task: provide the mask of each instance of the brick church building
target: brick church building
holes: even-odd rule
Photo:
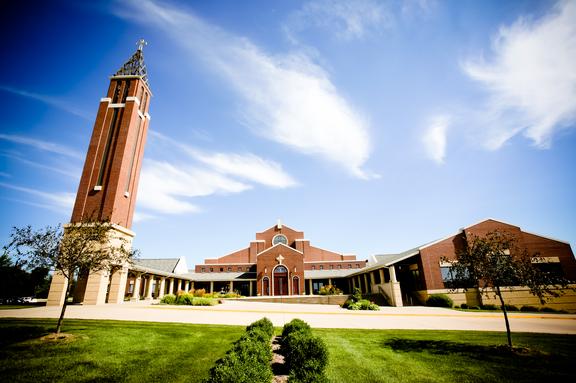
[[[576,262],[570,243],[525,231],[517,226],[492,219],[488,219],[462,229],[444,238],[399,253],[373,255],[367,260],[357,260],[355,255],[337,253],[313,246],[303,233],[279,223],[261,232],[243,249],[215,259],[208,259],[189,271],[184,257],[165,259],[144,259],[95,273],[79,273],[74,294],[75,302],[87,304],[121,303],[126,300],[157,299],[166,294],[203,288],[211,292],[238,290],[242,295],[266,297],[316,295],[323,285],[334,285],[347,293],[358,287],[362,292],[381,295],[393,306],[422,304],[428,295],[434,293],[450,293],[458,304],[478,305],[487,302],[476,292],[451,291],[448,268],[443,259],[455,259],[457,253],[471,236],[480,236],[494,230],[504,231],[516,238],[518,246],[535,255],[532,262],[544,271],[558,274],[576,282]],[[135,234],[131,230],[139,178],[150,117],[148,113],[151,95],[143,53],[144,40],[140,40],[137,51],[111,76],[107,94],[100,101],[71,219],[72,224],[91,219],[108,220],[113,224],[114,234],[131,244]],[[69,280],[55,271],[46,305],[63,305]],[[538,301],[520,285],[506,291],[512,304],[539,305]],[[566,294],[552,302],[555,307],[576,311],[576,293],[567,289]]]

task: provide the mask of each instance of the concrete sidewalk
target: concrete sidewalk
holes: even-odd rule
[[[442,308],[422,307],[382,307],[380,311],[350,311],[335,305],[289,304],[227,300],[221,305],[204,307],[156,305],[149,301],[91,306],[72,305],[67,308],[66,318],[87,319],[103,319],[136,321],[239,325],[246,325],[265,316],[269,318],[276,326],[281,326],[294,318],[300,318],[316,328],[396,329],[474,330],[479,331],[506,331],[502,313],[465,312]],[[509,314],[512,332],[528,332],[576,334],[576,315],[556,314],[522,313],[517,312]],[[60,307],[39,307],[27,309],[0,310],[0,318],[58,318],[60,311]]]

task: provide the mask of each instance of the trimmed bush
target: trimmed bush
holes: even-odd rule
[[[291,333],[296,332],[302,332],[311,333],[311,329],[309,325],[305,322],[302,320],[296,318],[284,325],[282,333],[282,338],[285,340]]]
[[[464,303],[460,305],[460,308],[463,309],[468,309],[469,305],[468,307],[468,304]]]
[[[519,308],[517,306],[511,305],[506,304],[505,307],[506,310],[509,311],[519,311]]]
[[[534,306],[527,305],[520,307],[520,311],[525,312],[538,312],[539,310],[539,308]]]
[[[324,371],[328,362],[328,351],[326,346],[322,339],[318,337],[314,337],[311,332],[303,331],[296,331],[288,335],[285,344],[285,354],[287,366],[290,372],[289,377],[289,381],[311,383],[327,381]]]
[[[371,310],[376,311],[381,310],[379,306],[365,299],[363,299],[356,302],[349,304],[347,308],[350,310]]]
[[[197,289],[193,291],[193,295],[196,297],[202,297],[206,294],[206,290],[204,289]]]
[[[550,307],[548,307],[544,306],[546,307],[541,307],[539,310],[539,312],[541,312],[554,313],[558,311]]]
[[[210,376],[205,383],[269,383],[273,378],[273,373],[270,364],[272,357],[272,352],[270,346],[271,332],[269,335],[270,327],[273,331],[272,323],[266,317],[248,326],[246,331],[239,340],[234,343],[232,347],[223,358],[219,359],[210,371]]]
[[[160,303],[167,304],[175,304],[176,300],[176,296],[172,294],[168,294],[164,296],[163,297],[160,301]]]
[[[473,307],[469,307],[469,309],[474,310],[480,310],[480,307],[478,306],[471,306]]]
[[[180,291],[176,298],[176,304],[181,305],[192,305],[194,296],[190,294],[186,293],[180,293]]]
[[[263,331],[270,339],[274,333],[274,327],[272,323],[268,318],[265,317],[247,326],[246,330],[247,332],[252,330],[253,329],[259,329]]]
[[[342,290],[341,290],[335,286],[331,285],[324,285],[326,286],[322,286],[319,290],[319,294],[322,295],[338,295],[342,294]]]
[[[481,308],[483,310],[500,310],[500,308],[495,305],[491,304],[485,304],[487,305],[482,305]]]
[[[448,296],[445,294],[431,294],[426,301],[426,305],[432,307],[441,307],[452,308],[453,304],[453,300]]]

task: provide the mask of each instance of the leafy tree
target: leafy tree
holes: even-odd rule
[[[67,298],[71,291],[73,276],[80,271],[86,271],[92,273],[110,269],[114,266],[130,262],[136,251],[128,249],[126,238],[119,235],[109,222],[87,220],[82,222],[69,224],[63,228],[59,226],[48,226],[42,229],[34,230],[29,226],[20,228],[14,227],[10,236],[10,242],[5,248],[5,254],[12,253],[21,263],[31,267],[44,267],[60,273],[69,281],[66,296],[56,328],[56,334],[60,333],[61,328],[67,305]]]
[[[31,271],[25,270],[20,262],[13,262],[11,258],[7,253],[3,253],[0,257],[0,299],[8,302],[16,298],[28,296],[45,297],[47,293],[44,289],[49,282],[47,269],[39,267],[32,269]]]
[[[531,294],[539,298],[542,304],[548,299],[562,294],[561,288],[566,288],[569,281],[562,277],[552,273],[542,271],[531,261],[535,258],[540,258],[538,254],[529,254],[527,250],[518,247],[515,238],[508,234],[498,231],[492,231],[482,237],[471,235],[466,242],[463,250],[456,253],[457,257],[455,262],[444,258],[443,262],[451,262],[450,272],[452,290],[459,288],[477,288],[481,294],[488,294],[492,293],[499,298],[507,329],[508,346],[512,348],[511,332],[505,303],[501,288],[516,286],[527,286]]]

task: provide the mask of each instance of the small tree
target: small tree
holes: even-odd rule
[[[527,286],[532,294],[540,299],[541,303],[545,303],[548,298],[556,297],[563,293],[558,289],[567,287],[568,282],[565,278],[551,273],[543,272],[536,267],[532,261],[535,257],[542,259],[536,254],[530,255],[526,249],[520,249],[516,244],[514,237],[499,231],[492,231],[481,237],[472,235],[467,241],[463,250],[458,252],[456,262],[444,258],[443,262],[451,262],[450,272],[451,276],[451,286],[452,290],[459,288],[477,288],[481,294],[488,294],[492,293],[499,298],[507,329],[508,346],[512,348],[511,332],[505,303],[501,288],[516,286]]]
[[[45,267],[62,274],[69,282],[55,333],[59,335],[67,305],[67,298],[71,291],[73,276],[78,272],[83,271],[91,273],[107,270],[116,265],[122,265],[130,262],[136,251],[128,249],[127,242],[124,237],[116,235],[116,231],[109,222],[94,221],[90,220],[67,225],[63,230],[61,226],[48,226],[37,231],[28,226],[21,228],[14,227],[10,236],[10,243],[4,248],[6,254],[12,254],[21,262],[30,267]]]

